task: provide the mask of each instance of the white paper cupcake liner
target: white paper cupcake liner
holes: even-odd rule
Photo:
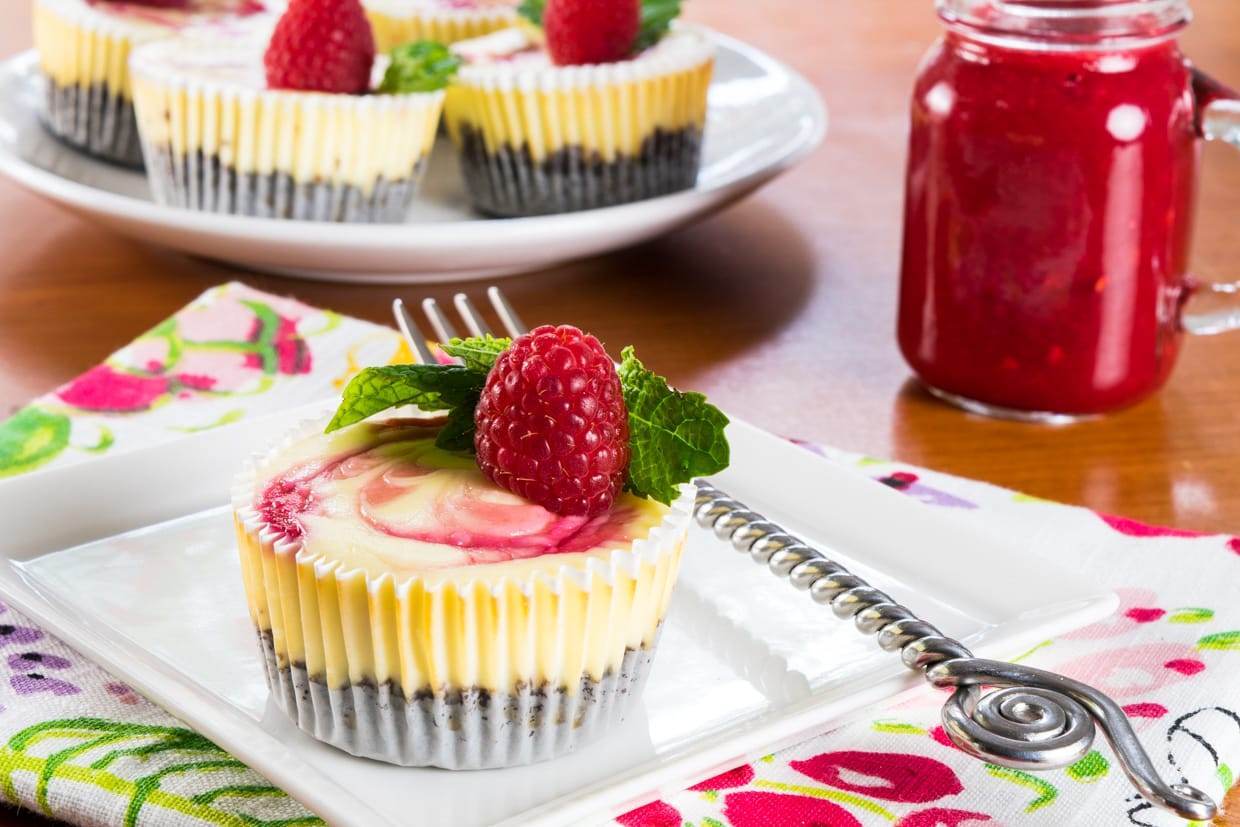
[[[540,160],[534,160],[527,147],[517,150],[506,145],[488,152],[483,136],[466,126],[458,132],[461,171],[474,207],[485,213],[511,217],[561,213],[613,206],[665,195],[695,187],[700,162],[702,130],[690,127],[674,132],[656,131],[642,143],[638,154],[621,156],[609,161],[597,153],[574,147],[560,149]]]
[[[702,33],[685,28],[672,33],[653,48],[631,60],[610,64],[556,67],[538,59],[521,58],[475,62],[462,69],[446,104],[446,124],[459,152],[462,171],[473,205],[483,212],[508,216],[533,215],[599,208],[646,199],[693,187],[697,180],[714,48]],[[485,55],[488,41],[498,48],[517,48],[523,37],[514,29],[459,48]]]
[[[513,25],[517,22],[516,4],[472,7],[454,6],[449,3],[413,2],[406,0],[362,0],[371,25],[379,52],[386,52],[401,44],[421,40],[431,40],[446,44],[476,37]]]
[[[641,693],[653,661],[654,647],[626,651],[620,667],[596,681],[583,678],[578,692],[524,686],[505,694],[477,688],[438,694],[426,692],[407,699],[403,690],[390,684],[363,683],[335,689],[310,676],[304,665],[280,663],[268,634],[258,635],[269,688],[277,705],[302,729],[317,739],[352,754],[405,766],[434,766],[450,769],[485,769],[524,765],[563,756],[609,732],[625,720]]]
[[[135,111],[153,197],[158,203],[196,210],[267,218],[366,223],[403,221],[416,194],[433,145],[445,95],[443,91],[407,94],[330,94],[267,89],[261,86],[261,49],[252,42],[212,43],[209,50],[194,42],[193,61],[178,55],[185,41],[174,38],[136,49],[131,60]],[[249,75],[246,82],[213,79],[216,74]]]
[[[105,85],[98,84],[87,87],[76,85],[61,86],[50,78],[45,78],[46,92],[44,99],[43,121],[46,128],[57,137],[74,147],[104,160],[136,168],[143,167],[142,151],[131,101]]]
[[[137,30],[119,17],[98,11],[80,0],[38,0],[33,10],[34,38],[46,84],[42,120],[48,130],[71,146],[108,161],[141,168],[142,156],[130,97],[126,61],[135,38],[158,36],[158,29],[150,26]]]
[[[299,727],[314,737],[353,754],[403,765],[474,769],[524,764],[564,755],[621,722],[644,683],[679,565],[694,492],[689,485],[658,525],[628,547],[528,575],[429,584],[418,576],[399,583],[389,574],[376,577],[307,552],[268,527],[252,505],[261,458],[257,458],[239,477],[232,497],[245,585],[273,699]],[[320,420],[297,429],[277,451],[323,427]]]
[[[272,25],[285,0],[263,0],[270,13],[232,14],[224,7],[153,10],[154,14],[91,0],[36,0],[33,10],[33,33],[41,69],[47,83],[43,121],[49,130],[64,141],[98,158],[140,168],[143,161],[133,106],[129,59],[132,51],[142,45],[192,32],[201,37],[213,33],[229,38],[252,28],[263,29]]]
[[[208,212],[269,218],[348,223],[399,223],[404,221],[419,188],[426,164],[419,160],[408,178],[396,181],[376,180],[367,192],[353,185],[320,181],[302,182],[283,172],[262,174],[238,171],[223,164],[218,157],[195,152],[179,155],[163,147],[147,146],[145,150],[148,181],[156,203]]]

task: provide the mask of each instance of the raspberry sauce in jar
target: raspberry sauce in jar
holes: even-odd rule
[[[1189,18],[1184,0],[940,0],[939,10],[948,30],[921,63],[913,95],[899,320],[900,350],[919,377],[935,394],[979,412],[1036,419],[1104,412],[1132,404],[1159,388],[1173,367],[1181,337],[1180,309],[1188,290],[1187,270],[1200,144],[1193,72],[1174,38]]]

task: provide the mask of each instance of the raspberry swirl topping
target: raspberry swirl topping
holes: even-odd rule
[[[353,563],[398,570],[429,570],[443,567],[495,563],[624,545],[649,531],[658,513],[634,498],[594,517],[557,515],[490,482],[470,457],[442,451],[434,446],[436,428],[405,420],[359,426],[366,436],[325,455],[295,456],[293,464],[261,483],[254,506],[269,526],[313,551],[318,544],[334,550],[344,549]]]
[[[221,17],[246,17],[263,13],[269,8],[265,0],[87,0],[88,6],[113,15],[124,17],[158,26],[174,29],[179,29],[200,24]]]

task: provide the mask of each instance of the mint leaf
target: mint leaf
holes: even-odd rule
[[[517,10],[518,15],[524,18],[536,26],[542,27],[543,23],[543,17],[546,0],[522,0]]]
[[[489,372],[499,355],[511,345],[512,339],[495,337],[488,334],[480,337],[453,338],[446,344],[442,346],[442,350],[451,356],[461,359],[466,367],[484,372]]]
[[[677,486],[698,477],[717,473],[728,466],[729,446],[723,433],[728,419],[700,393],[684,393],[671,389],[663,378],[646,369],[636,357],[632,346],[623,350],[619,374],[629,415],[631,457],[626,489],[640,496],[648,497],[669,505],[678,495]]]
[[[395,94],[437,91],[446,87],[461,65],[461,59],[450,51],[446,45],[432,41],[418,41],[397,46],[389,53],[390,61],[378,89],[380,93]]]
[[[442,450],[473,453],[474,449],[475,421],[475,412],[481,393],[473,395],[452,410],[447,421],[437,435],[435,445]]]
[[[429,412],[449,410],[470,402],[469,409],[471,413],[485,384],[486,374],[463,366],[449,365],[411,364],[367,368],[357,375],[345,389],[339,407],[325,430],[330,432],[363,420],[379,412],[393,407],[412,405]]]
[[[654,45],[669,31],[672,21],[679,17],[681,10],[681,0],[642,0],[641,7],[641,17],[639,31],[633,51],[640,51]]]

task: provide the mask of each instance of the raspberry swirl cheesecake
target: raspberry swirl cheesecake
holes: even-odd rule
[[[411,44],[378,61],[372,34],[359,0],[291,0],[273,30],[235,38],[178,37],[135,49],[131,62],[137,120],[153,196],[158,203],[198,210],[270,218],[344,222],[402,222],[416,193],[435,138],[444,99],[443,89],[458,63],[443,46],[427,43]]]
[[[245,590],[275,701],[304,731],[351,753],[400,764],[465,769],[525,764],[567,753],[618,724],[637,697],[648,671],[679,567],[693,500],[689,477],[726,466],[725,418],[699,395],[677,393],[628,354],[619,373],[596,339],[566,326],[540,328],[514,342],[493,339],[455,340],[447,349],[463,358],[460,365],[415,365],[368,369],[352,381],[326,433],[320,423],[300,429],[242,473],[233,494]],[[663,440],[690,419],[699,425],[674,448]],[[665,411],[656,434],[643,412],[655,406]]]
[[[377,46],[383,52],[405,43],[424,40],[448,43],[479,36],[513,25],[517,19],[517,0],[364,0],[364,5],[374,31]]]
[[[458,149],[463,174],[473,205],[484,213],[507,216],[537,215],[612,206],[692,188],[697,180],[714,49],[702,32],[686,27],[668,29],[678,3],[657,0],[547,0],[542,12],[526,24],[453,45],[463,64],[446,102],[445,125]]]
[[[50,131],[68,143],[98,157],[131,166],[141,166],[142,156],[134,117],[128,62],[130,51],[136,45],[172,36],[182,31],[205,26],[231,26],[282,5],[283,0],[61,0],[36,0],[33,11],[34,40],[46,86],[44,121]]]

